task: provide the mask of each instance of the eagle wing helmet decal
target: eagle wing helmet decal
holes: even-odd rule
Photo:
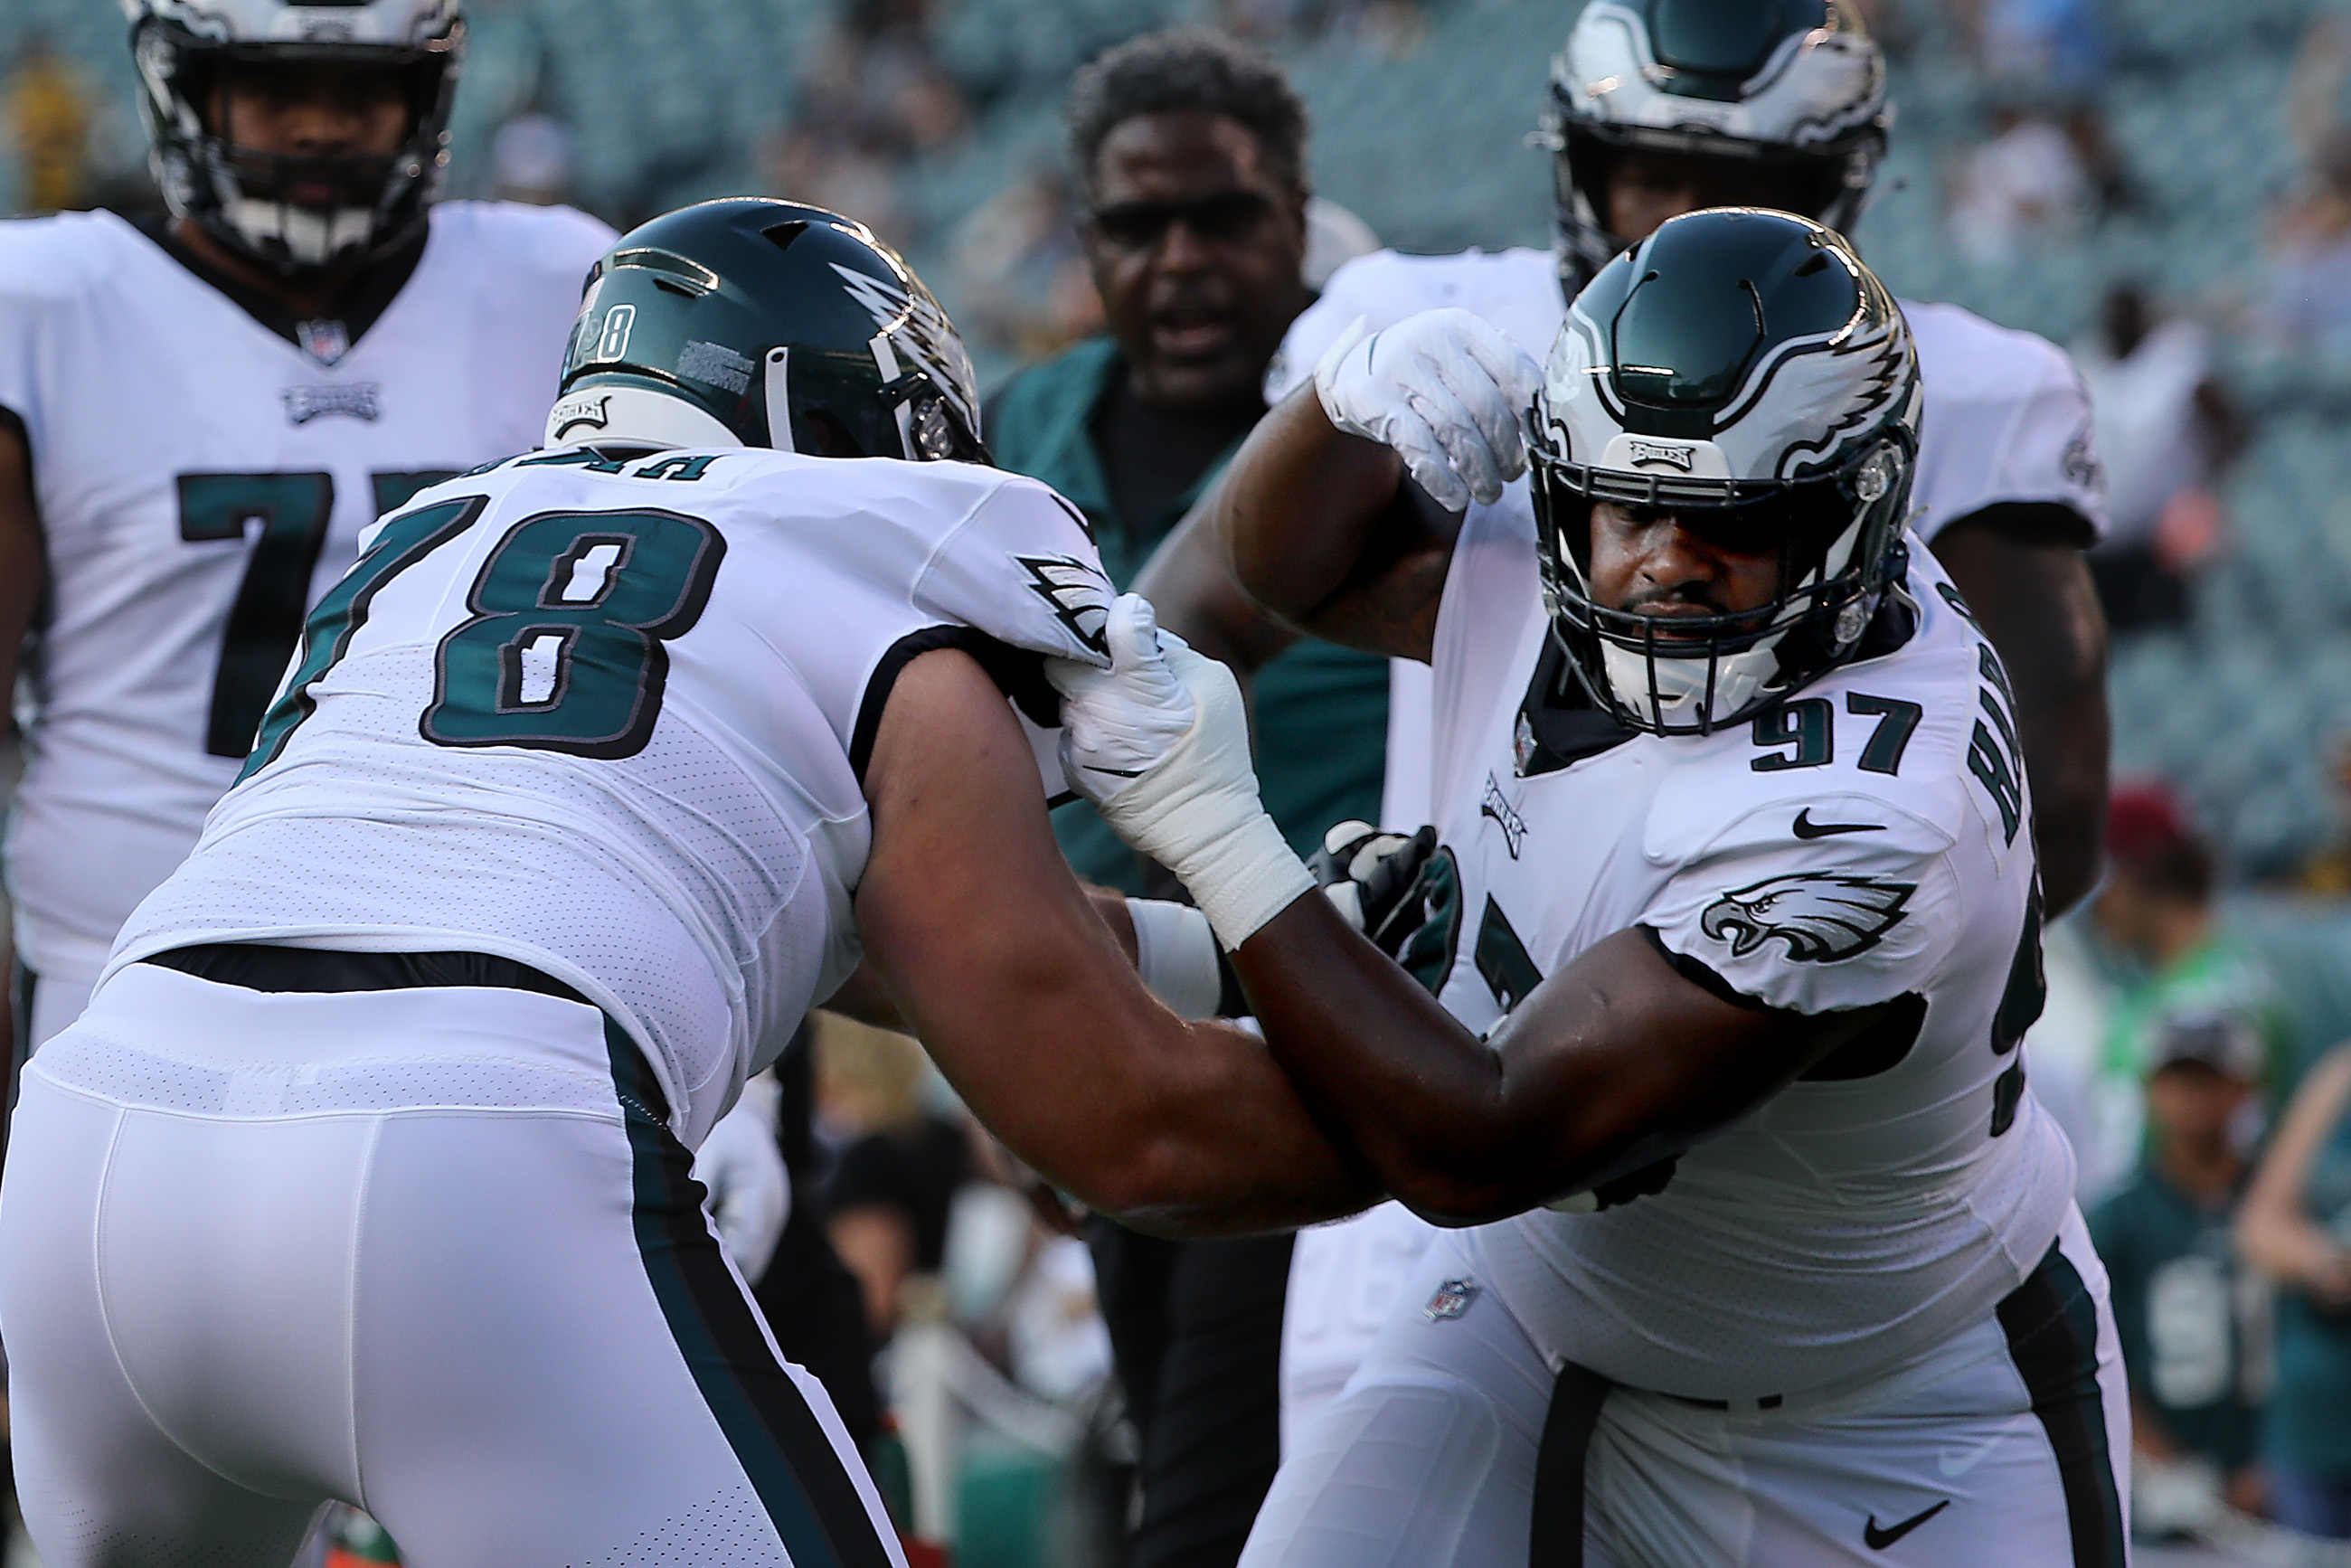
[[[1805,873],[1777,876],[1721,895],[1701,914],[1700,927],[1707,936],[1727,943],[1733,956],[1745,956],[1771,939],[1785,939],[1791,959],[1816,964],[1849,958],[1874,946],[1906,916],[1905,908],[1917,885],[1842,873]]]

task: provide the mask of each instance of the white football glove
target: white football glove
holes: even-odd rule
[[[1540,367],[1497,328],[1466,309],[1448,308],[1420,313],[1366,337],[1360,320],[1326,353],[1315,371],[1316,394],[1336,429],[1386,444],[1403,456],[1411,477],[1449,511],[1465,511],[1472,500],[1490,505],[1527,466],[1524,418],[1542,381]]]
[[[1223,665],[1193,652],[1179,637],[1159,634],[1151,605],[1138,595],[1123,594],[1113,603],[1104,630],[1111,668],[1049,659],[1047,674],[1064,696],[1061,756],[1069,779],[1128,845],[1163,864],[1184,883],[1224,946],[1231,950],[1314,884],[1262,807],[1249,756],[1247,719],[1238,684]]]
[[[721,1240],[746,1281],[756,1284],[767,1270],[785,1229],[790,1208],[789,1177],[777,1138],[778,1086],[764,1073],[747,1082],[736,1104],[716,1124],[695,1155],[690,1174],[708,1190],[708,1205]]]

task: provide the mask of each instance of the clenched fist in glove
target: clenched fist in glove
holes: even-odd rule
[[[1446,508],[1458,512],[1474,501],[1490,505],[1527,466],[1523,420],[1541,382],[1541,368],[1498,329],[1465,309],[1447,308],[1417,314],[1374,334],[1364,335],[1360,322],[1332,346],[1315,370],[1315,385],[1321,405],[1335,429],[1384,443],[1402,455],[1411,478]]]
[[[1423,869],[1437,847],[1436,829],[1425,826],[1411,835],[1380,831],[1362,821],[1350,821],[1329,829],[1322,848],[1308,862],[1310,871],[1335,907],[1379,949],[1393,959],[1426,915],[1426,895],[1420,883]]]
[[[1192,651],[1180,638],[1159,633],[1149,601],[1127,593],[1113,601],[1103,631],[1112,663],[1107,670],[1062,660],[1048,660],[1047,674],[1064,696],[1061,755],[1068,777],[1126,844],[1165,865],[1185,884],[1226,949],[1232,949],[1315,884],[1262,807],[1250,761],[1247,721],[1238,684],[1226,667]]]

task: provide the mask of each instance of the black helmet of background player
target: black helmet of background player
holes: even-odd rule
[[[158,182],[172,214],[192,221],[229,249],[287,276],[350,265],[392,250],[422,230],[446,172],[449,115],[465,36],[458,0],[350,0],[304,5],[279,0],[124,0]],[[409,110],[405,135],[390,156],[277,155],[235,143],[235,126],[214,123],[225,74],[322,69],[396,72]]]
[[[1608,192],[1611,171],[1627,152],[1724,161],[1728,175],[1750,174],[1752,187],[1726,192],[1719,200],[1789,207],[1849,235],[1885,150],[1891,112],[1886,99],[1884,61],[1851,0],[1592,0],[1554,62],[1541,139],[1555,150],[1556,237],[1564,290],[1571,297],[1628,243],[1609,230]]]
[[[1805,218],[1743,207],[1679,215],[1603,270],[1573,302],[1553,347],[1533,412],[1531,453],[1542,586],[1556,632],[1595,704],[1634,727],[1657,734],[1703,734],[1746,718],[1855,655],[1901,573],[1921,396],[1913,341],[1894,299],[1841,235]],[[1720,549],[1779,556],[1773,598],[1744,612],[1658,618],[1596,602],[1593,589],[1593,506],[1670,514],[1677,526]]]
[[[666,445],[753,445],[824,456],[987,460],[979,440],[976,381],[960,336],[929,292],[894,251],[857,223],[823,209],[758,197],[706,202],[658,217],[622,236],[591,271],[545,436],[549,445],[632,440]]]

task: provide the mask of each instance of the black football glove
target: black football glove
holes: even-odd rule
[[[1410,836],[1379,831],[1358,820],[1336,825],[1326,833],[1323,847],[1309,861],[1309,870],[1340,914],[1392,958],[1426,917],[1426,893],[1421,873],[1437,848],[1437,830],[1426,825]]]

